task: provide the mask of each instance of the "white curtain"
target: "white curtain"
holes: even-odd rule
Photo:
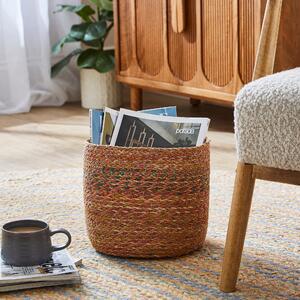
[[[45,105],[57,106],[61,105],[67,101],[76,101],[80,100],[79,74],[73,63],[54,79],[50,79],[50,68],[52,64],[80,45],[67,45],[62,52],[56,57],[51,56],[51,46],[60,38],[66,34],[72,24],[79,23],[79,19],[71,13],[66,12],[53,14],[57,4],[79,4],[81,0],[0,0],[0,114],[7,114],[23,112],[28,112],[32,106],[47,106]]]

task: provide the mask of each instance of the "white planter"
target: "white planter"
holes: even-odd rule
[[[118,84],[116,83],[114,70],[107,73],[100,73],[94,70],[90,69],[80,69],[81,87],[81,94],[82,106],[85,108],[96,108],[101,109],[107,106],[112,108],[121,107],[121,102]]]

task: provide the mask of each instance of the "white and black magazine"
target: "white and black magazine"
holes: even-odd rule
[[[121,109],[118,117],[110,144],[111,146],[134,147],[152,147],[163,148],[186,147],[190,147],[202,145],[204,143],[207,133],[210,121],[208,118],[196,118],[176,117],[151,115],[140,112],[135,112],[125,109]]]
[[[68,253],[66,249],[61,251],[53,252],[52,258],[47,262],[43,264],[35,266],[18,267],[5,264],[0,257],[0,292],[14,290],[46,286],[59,285],[59,284],[80,283],[80,276],[73,260]]]
[[[100,140],[100,144],[103,145],[110,145],[113,133],[117,120],[119,113],[120,112],[107,107],[105,107],[104,112],[102,131]],[[177,113],[176,106],[172,106],[168,107],[165,107],[148,109],[140,111],[141,112],[148,114],[164,116],[177,116]]]

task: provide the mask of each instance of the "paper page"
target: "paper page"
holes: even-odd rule
[[[52,258],[48,262],[41,265],[36,266],[18,267],[5,264],[0,257],[0,285],[9,282],[30,281],[31,278],[41,277],[42,278],[46,278],[50,276],[71,273],[77,271],[76,267],[72,259],[66,250],[60,250],[62,251],[53,252]]]

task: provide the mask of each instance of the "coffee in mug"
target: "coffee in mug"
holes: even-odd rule
[[[36,220],[21,220],[7,223],[2,228],[2,236],[1,257],[6,264],[17,266],[29,266],[38,265],[46,262],[52,257],[52,252],[64,249],[70,245],[71,241],[71,235],[66,229],[60,229],[52,231],[49,228],[48,224],[42,221]],[[51,236],[58,233],[62,233],[66,235],[68,239],[65,245],[59,246],[53,246],[51,242]]]
[[[35,232],[41,230],[41,228],[39,227],[29,227],[31,226],[26,227],[22,226],[24,227],[19,227],[11,228],[10,231],[13,232],[28,233],[29,233]]]

